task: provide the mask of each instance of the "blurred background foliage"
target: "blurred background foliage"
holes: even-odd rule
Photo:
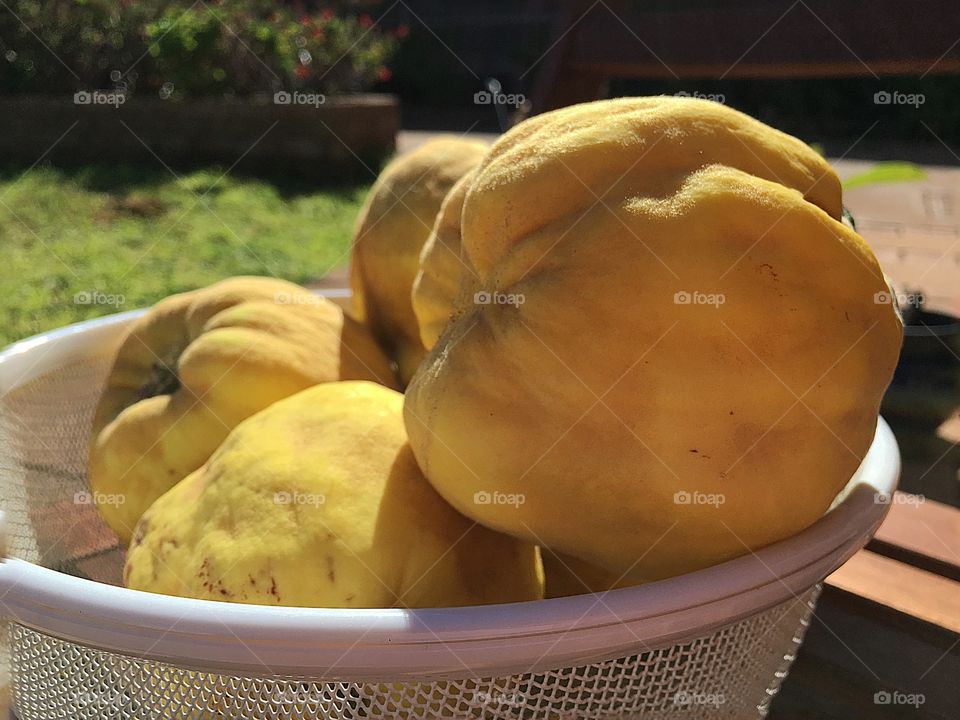
[[[153,93],[172,99],[301,90],[327,93],[360,91],[389,78],[388,64],[405,29],[402,25],[387,31],[375,25],[373,15],[381,3],[333,2],[315,5],[277,3],[272,0],[212,0],[207,3],[173,0],[9,0],[11,12],[0,12],[0,85],[6,92],[68,94],[80,89],[114,89],[128,92]]]

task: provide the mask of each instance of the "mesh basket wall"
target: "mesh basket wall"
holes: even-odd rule
[[[689,642],[651,649],[638,642],[637,654],[585,666],[557,668],[548,672],[428,683],[370,684],[325,678],[228,675],[193,670],[77,645],[10,621],[0,627],[1,661],[10,663],[14,707],[20,720],[51,720],[55,718],[199,720],[280,720],[386,718],[458,718],[534,720],[599,720],[609,718],[762,718],[790,665],[808,622],[819,588],[813,588],[800,597]],[[0,507],[7,512],[8,555],[77,576],[119,585],[124,554],[91,502],[85,475],[86,447],[93,410],[108,368],[112,347],[94,347],[0,397]],[[51,351],[42,346],[31,352],[38,354]]]

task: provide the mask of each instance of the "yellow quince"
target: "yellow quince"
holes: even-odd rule
[[[464,200],[476,173],[472,170],[457,182],[443,201],[430,234],[421,251],[418,271],[412,287],[412,305],[418,324],[420,339],[425,349],[430,351],[452,318],[456,298],[460,291],[462,278],[467,280],[476,274],[461,256],[461,216]]]
[[[444,200],[431,233],[421,252],[420,269],[413,284],[412,301],[423,345],[428,350],[432,349],[453,317],[456,309],[466,305],[455,301],[461,292],[472,299],[477,286],[477,276],[461,253],[461,217],[464,200],[477,171],[471,171],[457,182]],[[571,556],[554,553],[546,548],[541,548],[545,579],[545,596],[549,598],[605,591],[626,585],[618,575]]]
[[[355,231],[350,274],[354,316],[366,323],[386,351],[398,363],[400,379],[406,384],[425,355],[411,301],[411,288],[419,267],[420,252],[431,231],[442,202],[453,185],[480,162],[487,149],[486,144],[441,136],[390,162],[374,184],[360,213]]]
[[[396,387],[390,364],[369,333],[333,303],[294,284],[270,278],[236,277],[201,289],[168,297],[133,322],[116,356],[94,416],[88,471],[93,496],[104,519],[125,544],[142,513],[157,498],[204,463],[236,424],[272,403],[318,383],[344,379],[368,379]]]
[[[715,102],[656,96],[582,104],[534,117],[506,133],[485,157],[466,195],[462,212],[462,256],[478,277],[463,279],[480,291],[457,294],[450,324],[408,387],[405,415],[411,446],[428,480],[457,510],[490,527],[568,554],[634,583],[707,567],[792,535],[819,518],[856,469],[874,436],[880,400],[897,361],[903,326],[893,305],[878,301],[889,289],[876,259],[862,238],[842,223],[841,183],[826,161],[800,141]],[[522,504],[476,502],[494,495],[526,498]]]
[[[205,465],[160,497],[141,518],[127,557],[123,579],[129,588],[194,598],[277,605],[341,608],[433,607],[519,601],[543,597],[543,578],[536,546],[476,525],[449,506],[422,476],[408,444],[402,417],[402,394],[370,382],[338,382],[318,385],[278,402],[238,425]]]

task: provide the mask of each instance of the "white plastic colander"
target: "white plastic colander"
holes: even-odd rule
[[[278,720],[388,718],[461,718],[545,720],[599,720],[609,718],[763,718],[795,656],[812,613],[821,581],[868,541],[889,508],[874,496],[894,492],[899,472],[899,454],[889,426],[879,419],[875,440],[860,469],[827,514],[799,535],[719,566],[667,580],[603,594],[495,606],[416,610],[354,610],[266,607],[168,597],[120,588],[123,554],[92,503],[85,473],[87,444],[94,407],[124,329],[138,313],[133,311],[83,323],[19,342],[0,354],[0,507],[5,514],[0,590],[2,659],[9,664],[12,706],[20,720],[63,718],[197,720]]]

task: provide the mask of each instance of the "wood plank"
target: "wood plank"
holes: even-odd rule
[[[566,66],[573,70],[585,71],[610,78],[691,79],[722,77],[730,79],[781,79],[786,78],[807,79],[831,77],[861,77],[867,74],[863,64],[857,59],[846,60],[774,63],[770,62],[708,63],[672,62],[667,66],[656,61],[594,61],[573,59]],[[954,74],[960,71],[960,60],[945,58],[937,62],[936,58],[927,57],[914,60],[873,60],[868,67],[878,75],[885,75]]]
[[[877,554],[868,550],[864,550],[858,553],[839,569],[827,578],[826,582],[831,586],[859,596],[960,635],[960,583]]]
[[[956,444],[960,443],[960,409],[956,409],[948,419],[944,421],[938,429],[937,433],[939,437],[949,442]],[[960,480],[960,474],[957,479]]]
[[[877,532],[869,548],[880,554],[960,582],[960,510],[944,504],[899,492],[894,498],[886,519]]]
[[[810,718],[821,720],[878,719],[910,717],[943,720],[956,717],[957,693],[956,678],[960,676],[960,639],[957,634],[827,584],[824,589],[797,659],[773,704],[770,720],[796,720]],[[901,704],[877,704],[874,697],[877,692],[923,695],[924,702],[917,707]]]
[[[589,0],[567,0],[558,14],[564,20],[553,27],[550,47],[541,62],[533,102],[537,112],[571,103],[596,99],[599,81],[615,78],[662,78],[667,79],[869,77],[941,74],[960,72],[960,55],[953,46],[960,29],[960,18],[952,0],[915,0],[907,14],[898,0],[808,0],[803,4],[784,0],[746,1],[715,7],[702,3],[640,3],[618,0],[590,4]]]
[[[721,74],[744,61],[759,66],[791,65],[797,67],[832,64],[850,66],[859,75],[880,74],[888,68],[880,63],[924,63],[920,72],[927,72],[943,56],[942,62],[954,61],[959,57],[951,48],[960,30],[960,17],[952,0],[915,0],[907,14],[898,0],[809,0],[801,4],[787,0],[725,3],[723,7],[685,7],[663,3],[652,7],[625,0],[608,0],[605,4],[592,7],[575,28],[572,60],[602,64],[635,60],[646,66],[661,62],[671,67],[689,65],[722,67]]]
[[[914,718],[935,718],[942,717],[925,712],[923,706],[919,708],[879,704],[873,701],[879,691],[891,693],[895,690],[880,685],[866,670],[862,673],[852,672],[826,658],[817,658],[816,662],[799,663],[790,673],[780,695],[773,704],[769,720],[849,720],[853,718],[868,718],[872,720],[901,720],[905,714]],[[806,659],[801,648],[800,657]]]

